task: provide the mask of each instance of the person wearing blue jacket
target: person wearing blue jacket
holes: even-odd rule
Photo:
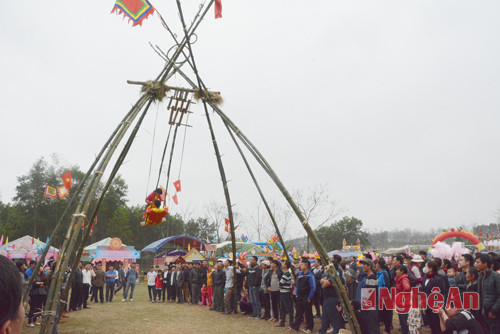
[[[297,282],[295,291],[296,301],[296,314],[294,323],[288,330],[298,332],[305,314],[306,324],[306,333],[311,333],[314,327],[312,309],[312,301],[315,294],[316,286],[316,280],[310,269],[310,261],[305,257],[303,257],[300,264],[301,271],[297,277]]]

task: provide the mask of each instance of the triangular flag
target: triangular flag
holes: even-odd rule
[[[31,242],[32,246],[34,243],[34,237],[30,238],[32,239]]]
[[[0,239],[0,247],[3,243],[4,237],[3,233]]]
[[[207,244],[210,243],[208,236],[207,236],[206,240]],[[3,234],[2,236],[2,241],[3,239]],[[1,241],[0,244],[1,246]]]
[[[172,198],[172,199],[177,206],[178,204],[178,200],[177,195],[174,195]]]
[[[216,243],[217,242],[217,238],[215,235],[213,238],[213,243]]]
[[[307,256],[307,254],[304,250],[303,256]]]
[[[38,237],[37,240],[37,246],[40,246],[40,241]]]
[[[194,245],[195,247],[197,243],[195,239],[194,241]]]
[[[225,231],[229,233],[229,227],[230,223],[229,219],[225,218]]]
[[[44,196],[48,198],[57,199],[57,195],[56,188],[52,187],[48,185],[46,185],[45,189]]]
[[[68,189],[72,186],[72,184],[71,171],[67,171],[61,175],[64,185],[65,188]]]
[[[177,192],[181,192],[181,182],[182,181],[178,180],[173,183],[173,184]]]
[[[47,237],[45,245],[45,249],[49,244],[49,239],[50,241],[49,237]]]
[[[177,249],[177,251],[180,251],[180,248],[178,244]]]
[[[60,200],[61,199],[69,195],[68,188],[66,186],[62,186],[58,188],[57,187],[57,191],[59,195]]]
[[[190,244],[188,244],[188,251],[190,251],[191,247],[190,248]]]
[[[133,21],[133,26],[140,25],[142,26],[142,21],[147,18],[151,14],[153,14],[155,10],[148,0],[117,0],[111,12],[112,13],[116,12],[123,15]]]
[[[214,9],[215,7],[215,19],[220,18],[222,18],[222,7],[221,0],[215,0]]]
[[[8,245],[9,241],[8,235],[6,239],[6,244],[4,245]]]

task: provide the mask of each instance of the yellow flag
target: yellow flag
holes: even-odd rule
[[[190,244],[188,244],[188,251],[190,251]]]
[[[9,241],[9,239],[7,235],[6,241],[6,245],[8,245]]]

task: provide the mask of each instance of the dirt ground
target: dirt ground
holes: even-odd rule
[[[184,334],[227,333],[250,334],[260,334],[287,333],[286,328],[274,328],[275,323],[262,320],[250,319],[241,314],[227,316],[214,311],[209,311],[207,307],[193,306],[187,304],[167,303],[152,303],[148,301],[148,295],[146,286],[142,284],[136,287],[133,301],[122,302],[122,296],[121,291],[116,295],[112,303],[96,304],[89,304],[91,308],[70,313],[70,317],[65,319],[63,324],[59,324],[59,333],[63,334],[118,333],[139,333],[150,334],[154,333],[171,334],[180,333]],[[40,326],[33,328],[24,327],[22,333],[30,334],[39,332]],[[401,333],[397,329],[399,325],[396,314],[394,320],[394,329],[391,334]],[[317,333],[320,327],[320,319],[315,319],[315,325],[313,333]],[[424,327],[424,333],[430,333],[429,329]]]

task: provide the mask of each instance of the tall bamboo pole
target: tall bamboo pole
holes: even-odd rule
[[[274,226],[277,234],[283,247],[283,251],[285,255],[285,259],[289,258],[288,252],[283,238],[271,209],[263,193],[257,180],[256,179],[254,174],[241,148],[229,127],[225,122],[224,124],[229,133],[243,160],[252,179],[253,183],[254,183],[263,202],[269,215]],[[294,274],[295,277],[295,273]]]
[[[78,205],[67,231],[64,242],[59,254],[59,260],[56,267],[47,298],[46,311],[43,318],[43,322],[40,330],[40,334],[45,334],[52,333],[55,317],[61,293],[61,287],[64,276],[62,273],[68,265],[69,259],[72,254],[76,239],[81,229],[81,225],[90,205],[106,167],[130,125],[144,105],[149,100],[149,96],[143,95],[139,100],[130,116],[114,139],[112,144],[109,148],[87,186],[84,193],[81,197]]]
[[[50,248],[54,243],[58,234],[60,229],[63,225],[63,221],[67,215],[70,209],[76,201],[81,191],[86,183],[92,172],[106,150],[106,149],[119,130],[123,124],[133,111],[133,107],[131,109],[117,126],[102,148],[101,150],[88,170],[82,181],[79,184],[72,196],[59,220],[55,227],[35,268],[33,272],[38,272],[39,268],[44,262],[46,256]],[[32,275],[29,280],[24,293],[24,301],[25,307],[29,296],[29,292],[34,280],[35,276],[36,275]]]
[[[127,142],[122,150],[104,187],[101,194],[97,204],[92,214],[90,221],[91,222],[94,220],[103,201],[106,194],[129,151],[140,127],[147,112],[150,106],[153,101],[152,97],[144,109],[142,114],[136,124],[134,129],[131,133]],[[70,276],[67,282],[71,282],[73,278],[76,271],[77,266],[83,252],[83,250],[87,242],[90,235],[90,227],[85,229],[83,237],[75,257]],[[63,301],[67,296],[70,286],[71,285],[67,284],[63,293]]]
[[[233,263],[233,298],[236,299],[236,242],[234,226],[234,220],[231,201],[224,168],[215,135],[208,110],[207,105],[205,100],[203,100],[203,104],[212,140],[220,174],[227,206],[228,216],[230,223],[230,230],[232,243]],[[192,63],[192,67],[198,81],[198,89],[202,89],[201,79],[199,75],[190,42],[190,37],[186,28],[180,0],[177,0],[177,5],[179,12],[181,21],[185,35],[186,42],[189,53],[189,57]]]
[[[317,237],[314,231],[310,226],[303,214],[300,210],[279,178],[264,157],[228,116],[223,113],[216,103],[210,100],[205,100],[231,129],[247,148],[270,177],[282,193],[301,223],[306,232],[313,242],[326,268],[330,274],[334,276],[334,287],[341,298],[340,299],[344,312],[348,313],[348,317],[351,328],[358,334],[362,333],[344,287],[340,280],[334,266],[330,262],[327,252]],[[178,69],[178,73],[194,88],[198,87],[182,70]],[[203,81],[201,83],[205,88]]]

